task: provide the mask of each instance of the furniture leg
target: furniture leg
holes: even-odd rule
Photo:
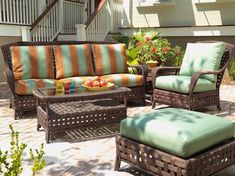
[[[221,111],[221,107],[219,102],[217,105],[217,109],[220,111]]]
[[[116,156],[114,166],[114,171],[118,171],[120,167],[121,162],[118,152],[116,152]]]
[[[37,130],[38,132],[41,126],[39,122],[37,122]]]
[[[152,109],[154,109],[156,105],[156,103],[154,99],[152,99]]]
[[[50,132],[48,131],[46,131],[45,139],[47,144],[49,143],[50,136]]]

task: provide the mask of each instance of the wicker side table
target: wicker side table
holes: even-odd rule
[[[126,106],[115,101],[110,99],[99,99],[95,100],[77,101],[57,103],[50,104],[48,108],[48,113],[39,105],[37,109],[38,123],[37,127],[38,131],[41,126],[45,129],[46,135],[46,142],[48,143],[52,134],[68,130],[75,129],[83,127],[92,126],[97,126],[105,124],[117,123],[121,121],[122,119],[126,117],[127,111]]]

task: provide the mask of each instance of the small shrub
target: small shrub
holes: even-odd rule
[[[22,173],[23,169],[22,163],[23,159],[23,154],[27,146],[27,144],[23,143],[19,143],[19,133],[14,131],[14,130],[11,124],[10,126],[11,134],[10,151],[7,151],[3,152],[0,148],[0,175],[9,176],[18,176]],[[44,157],[44,147],[42,143],[41,146],[40,150],[35,149],[36,153],[36,157],[34,154],[31,148],[30,151],[30,157],[33,165],[32,168],[33,176],[34,176],[41,170],[45,167],[46,163]]]
[[[230,65],[228,69],[229,71],[229,75],[231,79],[235,80],[235,58],[232,58],[230,62]]]

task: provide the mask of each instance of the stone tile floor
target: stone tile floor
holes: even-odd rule
[[[96,139],[79,142],[80,138],[78,132],[75,130],[69,132],[58,134],[50,144],[45,144],[45,157],[47,162],[47,166],[41,173],[41,175],[50,176],[71,176],[76,175],[80,176],[85,175],[110,176],[115,176],[148,175],[135,169],[124,163],[122,163],[120,171],[118,172],[113,171],[113,167],[115,155],[115,148],[114,137],[109,137],[100,139]],[[9,108],[9,101],[5,99],[0,99],[0,148],[5,150],[9,148],[10,135],[9,124],[12,124],[15,130],[19,132],[19,136],[20,140],[28,144],[28,148],[38,148],[40,144],[45,142],[45,134],[43,130],[37,131],[36,128],[36,115],[33,113],[26,113],[24,119],[14,120],[13,115],[13,110]],[[209,107],[198,110],[200,111],[218,115],[235,121],[235,86],[222,85],[221,90],[221,99],[222,111],[218,112],[214,107]],[[136,104],[129,104],[128,109],[128,116],[139,114],[152,110],[150,105],[146,106],[136,106]],[[216,174],[216,176],[235,176],[235,165],[234,165]],[[26,169],[22,175],[25,176],[30,175],[29,158],[26,151],[24,163]],[[110,130],[115,132],[117,126],[109,126],[104,133]],[[102,129],[98,132],[102,135]],[[162,107],[158,105],[155,109]],[[88,136],[91,133],[87,133]]]

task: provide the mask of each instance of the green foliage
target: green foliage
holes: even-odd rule
[[[154,61],[158,63],[158,65],[165,64],[163,65],[173,66],[177,66],[181,64],[183,55],[183,51],[181,47],[177,46],[175,47],[171,47],[171,43],[166,39],[161,37],[159,32],[152,31],[139,31],[141,32],[137,32],[133,33],[133,36],[128,36],[130,37],[125,36],[125,42],[128,42],[127,47],[126,53],[127,55],[127,64],[130,65],[135,65],[144,64],[150,61]],[[114,39],[119,42],[124,40],[122,39],[121,41],[121,35],[117,36],[119,37],[114,38]]]
[[[11,134],[10,151],[7,151],[3,152],[0,148],[0,175],[9,176],[18,176],[22,173],[23,169],[22,163],[23,159],[23,154],[27,146],[27,144],[23,143],[19,143],[19,133],[15,131],[14,130],[11,124],[10,126]],[[33,167],[35,171],[33,174],[34,175],[46,165],[44,158],[43,160],[44,154],[43,149],[43,145],[42,145],[39,152],[37,152],[37,156],[35,157],[33,154],[32,156],[40,159],[35,162],[34,161]],[[30,149],[30,156],[31,154],[31,150],[33,149]]]
[[[41,170],[46,166],[46,162],[44,158],[44,154],[45,154],[44,150],[44,146],[42,143],[40,149],[41,150],[35,149],[36,155],[36,157],[32,149],[30,149],[30,155],[31,161],[33,162],[32,173],[33,171],[33,176],[35,176],[37,172]]]
[[[230,79],[231,77],[234,81],[235,79],[235,58],[232,58],[230,62],[230,65],[228,71],[229,69],[229,73]]]

